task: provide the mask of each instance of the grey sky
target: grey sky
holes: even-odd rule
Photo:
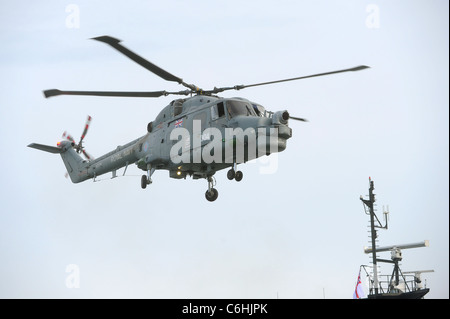
[[[449,298],[449,184],[448,1],[198,1],[128,1],[124,2],[60,1],[17,1],[0,3],[0,85],[0,126],[3,175],[0,184],[0,298],[97,298],[120,297],[155,298],[277,298],[323,298],[351,298],[360,265],[370,263],[362,249],[368,245],[368,220],[358,196],[368,194],[368,176],[374,179],[380,214],[383,205],[390,205],[390,230],[379,232],[380,246],[430,240],[430,247],[403,251],[402,270],[434,269],[435,273],[422,275],[430,289],[429,298]],[[144,191],[140,187],[139,169],[129,167],[127,177],[75,184],[64,178],[65,169],[60,157],[25,147],[32,142],[54,145],[66,129],[78,140],[88,113],[93,119],[85,144],[87,151],[97,157],[146,133],[146,125],[174,98],[144,99],[81,97],[43,98],[42,89],[148,91],[185,89],[175,83],[165,82],[106,45],[87,39],[108,34],[123,41],[123,45],[177,76],[204,88],[249,84],[347,68],[364,64],[372,67],[364,71],[222,93],[224,97],[241,96],[261,104],[273,111],[288,109],[292,115],[310,119],[309,123],[292,122],[293,134],[286,150],[278,155],[275,174],[261,174],[262,164],[249,163],[240,167],[245,176],[241,183],[227,181],[225,170],[216,174],[219,199],[211,204],[204,199],[206,180],[172,180],[165,171],[155,172],[152,185]],[[67,265],[78,265],[80,288],[67,288]],[[71,3],[79,11],[78,20],[73,20]],[[372,20],[376,8],[379,20]]]

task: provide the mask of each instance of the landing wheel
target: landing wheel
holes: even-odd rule
[[[218,192],[215,188],[211,188],[211,190],[210,191],[206,191],[205,193],[205,197],[208,201],[212,202],[216,200],[218,197]]]
[[[146,175],[142,175],[141,180],[141,185],[142,189],[145,189],[146,188],[148,183],[147,181],[147,177]]]
[[[234,169],[233,168],[231,169],[227,172],[227,177],[229,180],[233,180],[234,179],[236,174]]]
[[[243,177],[243,173],[241,171],[237,171],[235,174],[235,179],[237,182],[241,181]]]

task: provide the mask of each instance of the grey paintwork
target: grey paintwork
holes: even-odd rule
[[[225,128],[240,128],[244,130],[252,127],[256,132],[262,128],[266,128],[266,137],[269,142],[270,128],[277,128],[278,138],[278,152],[286,149],[286,140],[291,137],[291,130],[287,125],[287,121],[281,123],[279,117],[280,112],[274,113],[266,112],[261,106],[242,98],[225,99],[213,96],[195,96],[190,98],[174,100],[162,110],[152,123],[152,129],[147,134],[100,157],[90,161],[84,160],[73,148],[73,143],[69,141],[62,141],[57,148],[39,144],[29,144],[30,147],[53,153],[60,153],[72,182],[77,183],[94,178],[112,171],[115,177],[115,171],[131,164],[137,164],[143,171],[161,169],[168,170],[172,178],[184,178],[188,175],[198,178],[205,178],[214,175],[216,171],[233,166],[236,161],[235,153],[232,160],[225,161],[225,157],[221,162],[206,163],[201,156],[201,163],[195,163],[192,159],[193,150],[191,145],[191,163],[174,163],[170,156],[170,151],[178,141],[170,139],[170,135],[175,128],[175,122],[181,119],[183,120],[182,127],[189,131],[192,137],[194,119],[202,118],[201,132],[210,127],[214,127],[221,131],[222,136],[226,136]],[[238,101],[255,107],[257,105],[261,111],[260,116],[252,115],[230,117],[227,107],[228,101]],[[224,112],[221,117],[217,115],[217,103],[223,103]],[[262,154],[257,154],[257,157],[270,154],[270,145],[267,143],[267,151]],[[204,140],[201,144],[201,150],[212,141]],[[222,142],[224,151],[226,142],[225,137]],[[251,159],[246,156],[244,162]]]

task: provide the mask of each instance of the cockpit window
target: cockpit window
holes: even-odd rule
[[[251,103],[240,101],[234,101],[230,100],[228,101],[227,102],[227,108],[229,117],[232,118],[238,116],[256,116],[256,114],[253,108],[250,104]]]
[[[266,111],[264,107],[262,105],[256,104],[252,104],[253,108],[253,109],[255,112],[257,116],[262,117],[267,117]]]

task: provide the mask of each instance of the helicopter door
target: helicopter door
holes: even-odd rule
[[[211,108],[211,127],[216,127],[220,129],[223,127],[226,127],[226,122],[224,103],[220,101],[217,105],[213,105]]]
[[[192,135],[193,140],[191,144],[191,148],[194,158],[201,158],[201,154],[202,148],[205,145],[209,142],[209,137],[204,135],[204,132],[207,127],[208,119],[208,111],[203,111],[194,115],[192,123],[193,126]]]

